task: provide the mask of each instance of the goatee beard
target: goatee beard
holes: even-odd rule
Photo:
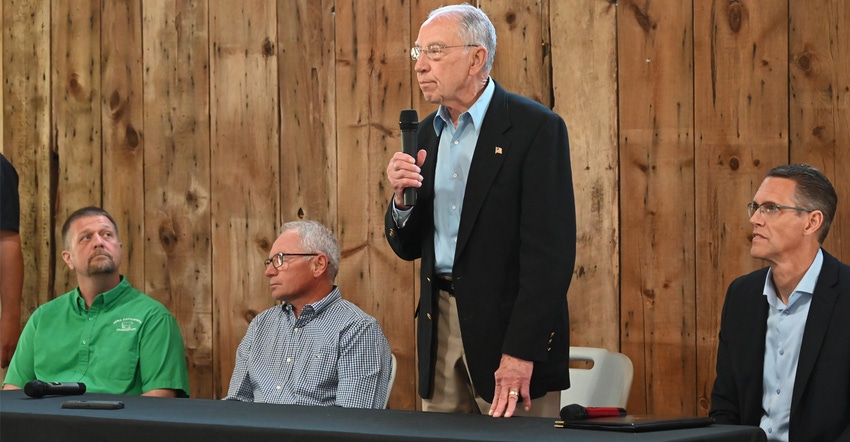
[[[116,267],[112,257],[106,254],[100,254],[93,257],[93,261],[97,256],[104,256],[108,259],[106,262],[90,263],[88,272],[89,276],[101,274],[110,274],[116,272]]]

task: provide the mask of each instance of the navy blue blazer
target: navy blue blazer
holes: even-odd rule
[[[576,241],[575,208],[567,128],[562,118],[537,102],[508,92],[495,83],[495,91],[484,119],[469,171],[460,221],[453,271],[454,288],[464,348],[474,386],[483,399],[491,402],[494,394],[494,375],[503,353],[535,362],[530,386],[532,398],[569,387],[569,320],[566,296],[575,263]],[[419,394],[424,398],[431,398],[435,355],[435,335],[438,289],[434,283],[434,230],[433,215],[434,179],[439,138],[433,132],[434,112],[418,125],[417,146],[429,152],[421,170],[424,179],[408,221],[403,228],[396,228],[390,203],[385,218],[385,235],[395,254],[406,260],[421,259],[421,293],[418,318]]]
[[[823,266],[816,285],[806,323],[792,397],[789,430],[789,442],[808,441],[850,441],[850,268],[824,251]],[[729,287],[722,312],[716,370],[717,374],[712,393],[710,415],[720,424],[738,424],[758,426],[762,415],[763,372],[768,306],[763,291],[767,267],[736,279]]]

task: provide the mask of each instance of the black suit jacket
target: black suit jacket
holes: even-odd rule
[[[789,442],[850,440],[850,268],[824,251],[824,261],[815,289],[805,327],[792,398],[789,428]],[[768,305],[763,292],[767,268],[737,278],[729,287],[722,313],[717,362],[717,377],[713,388],[710,415],[720,424],[738,424],[758,426],[763,412],[762,406],[764,354],[768,312]]]
[[[569,322],[566,296],[575,263],[575,208],[566,124],[559,116],[537,102],[505,91],[496,83],[494,95],[484,118],[467,179],[453,268],[454,287],[464,347],[475,389],[482,398],[492,402],[494,391],[494,375],[503,353],[534,362],[530,396],[536,397],[569,387]],[[417,146],[429,152],[421,170],[424,179],[409,219],[403,228],[397,228],[392,216],[392,203],[386,212],[385,231],[388,242],[399,257],[408,260],[421,259],[421,294],[418,317],[419,393],[423,398],[431,398],[436,336],[437,288],[434,284],[434,225],[433,218],[434,178],[439,140],[433,129],[434,113],[418,124]]]

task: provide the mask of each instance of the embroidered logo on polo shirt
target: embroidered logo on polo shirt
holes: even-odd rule
[[[136,331],[142,322],[140,319],[134,318],[124,318],[113,321],[113,325],[117,325],[116,331],[121,332],[127,332]]]

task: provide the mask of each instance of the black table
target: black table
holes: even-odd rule
[[[647,433],[622,433],[554,428],[554,419],[522,417],[496,419],[481,415],[467,415],[391,410],[373,410],[244,403],[201,399],[173,399],[99,394],[31,399],[20,390],[0,391],[0,439],[4,442],[29,441],[181,441],[301,440],[306,441],[448,441],[635,441],[765,441],[764,433],[759,428],[715,425],[701,428]],[[118,410],[61,409],[61,402],[74,399],[123,401],[126,408]]]

